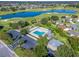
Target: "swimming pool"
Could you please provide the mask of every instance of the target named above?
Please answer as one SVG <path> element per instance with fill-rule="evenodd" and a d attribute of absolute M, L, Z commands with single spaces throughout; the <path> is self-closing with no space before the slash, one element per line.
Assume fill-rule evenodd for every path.
<path fill-rule="evenodd" d="M 48 29 L 41 27 L 37 27 L 39 26 L 29 29 L 31 30 L 29 33 L 30 35 L 36 38 L 40 38 L 40 36 L 44 37 L 48 32 Z"/>
<path fill-rule="evenodd" d="M 34 31 L 36 32 L 32 32 L 35 34 L 39 36 L 41 36 L 46 32 Z"/>
<path fill-rule="evenodd" d="M 59 13 L 70 14 L 74 14 L 78 11 L 72 10 L 68 10 L 62 9 L 58 9 L 56 10 L 51 10 L 43 11 L 31 12 L 20 12 L 8 14 L 4 15 L 0 15 L 0 18 L 3 19 L 4 19 L 17 18 L 17 17 L 21 18 L 28 17 L 32 17 L 36 16 L 47 13 L 53 13 L 54 12 Z"/>

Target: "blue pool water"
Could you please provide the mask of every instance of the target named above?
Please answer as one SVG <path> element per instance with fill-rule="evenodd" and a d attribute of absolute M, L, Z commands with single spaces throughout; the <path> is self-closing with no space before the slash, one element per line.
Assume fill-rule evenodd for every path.
<path fill-rule="evenodd" d="M 46 32 L 34 31 L 36 32 L 32 32 L 35 34 L 39 36 L 41 36 Z"/>
<path fill-rule="evenodd" d="M 77 12 L 74 10 L 69 10 L 59 9 L 57 10 L 51 10 L 43 11 L 31 12 L 20 12 L 8 14 L 4 15 L 0 15 L 0 18 L 3 19 L 7 19 L 20 17 L 32 17 L 40 15 L 46 13 L 51 13 L 55 12 L 58 13 L 71 14 L 75 14 Z"/>

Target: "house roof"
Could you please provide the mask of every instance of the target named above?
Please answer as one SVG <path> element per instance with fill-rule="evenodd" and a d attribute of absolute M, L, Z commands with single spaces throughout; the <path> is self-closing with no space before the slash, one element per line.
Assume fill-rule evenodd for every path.
<path fill-rule="evenodd" d="M 11 37 L 15 39 L 17 36 L 21 36 L 20 32 L 19 32 L 15 30 L 11 30 L 7 32 L 9 33 L 7 34 L 11 34 L 13 36 Z"/>
<path fill-rule="evenodd" d="M 71 27 L 75 29 L 77 29 L 77 25 L 76 24 L 72 24 Z"/>
<path fill-rule="evenodd" d="M 35 44 L 36 42 L 34 39 L 26 35 L 27 36 L 23 36 L 22 39 L 25 40 L 26 40 Z"/>
<path fill-rule="evenodd" d="M 59 24 L 58 27 L 62 29 L 65 29 L 67 27 L 63 24 Z"/>
<path fill-rule="evenodd" d="M 36 46 L 37 45 L 29 41 L 28 41 L 21 47 L 28 49 L 32 48 Z"/>
<path fill-rule="evenodd" d="M 47 36 L 48 34 L 48 39 L 52 38 L 53 36 L 53 32 L 52 34 L 51 30 L 48 30 Z"/>
<path fill-rule="evenodd" d="M 79 36 L 79 32 L 72 31 L 68 31 L 68 32 L 70 35 Z"/>
<path fill-rule="evenodd" d="M 57 40 L 53 39 L 49 41 L 48 44 L 52 45 L 50 46 L 58 47 L 62 45 L 63 45 L 63 43 Z"/>
<path fill-rule="evenodd" d="M 71 20 L 70 19 L 66 19 L 66 22 L 70 22 Z"/>
<path fill-rule="evenodd" d="M 25 36 L 23 36 L 22 39 L 27 41 L 23 46 L 22 44 L 22 48 L 30 49 L 31 48 L 35 47 L 37 44 L 36 40 L 35 40 L 27 35 Z"/>

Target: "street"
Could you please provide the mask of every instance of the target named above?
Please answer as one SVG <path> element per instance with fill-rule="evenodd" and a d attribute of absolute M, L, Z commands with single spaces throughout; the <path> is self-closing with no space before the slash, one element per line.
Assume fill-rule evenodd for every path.
<path fill-rule="evenodd" d="M 0 40 L 0 57 L 17 57 L 17 56 L 14 51 L 13 51 L 9 48 L 8 47 L 4 42 Z"/>

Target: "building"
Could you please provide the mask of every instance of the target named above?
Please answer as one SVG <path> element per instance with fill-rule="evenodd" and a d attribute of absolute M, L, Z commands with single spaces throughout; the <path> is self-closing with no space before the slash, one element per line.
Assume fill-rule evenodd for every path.
<path fill-rule="evenodd" d="M 52 51 L 56 51 L 59 46 L 60 48 L 60 46 L 65 44 L 57 40 L 53 39 L 49 41 L 47 47 L 48 49 Z"/>
<path fill-rule="evenodd" d="M 47 28 L 39 27 L 33 27 L 35 28 L 31 28 L 29 31 L 29 34 L 27 34 L 21 38 L 25 41 L 26 41 L 22 46 L 23 48 L 30 49 L 34 48 L 38 43 L 36 42 L 41 38 L 39 37 L 44 37 L 46 34 L 47 38 L 47 39 L 51 39 L 52 37 L 52 35 L 51 30 L 45 29 Z"/>
<path fill-rule="evenodd" d="M 79 37 L 79 32 L 75 31 L 68 31 L 68 34 L 71 36 L 75 36 Z"/>
<path fill-rule="evenodd" d="M 10 37 L 14 40 L 18 39 L 20 36 L 21 38 L 21 36 L 20 32 L 19 32 L 15 30 L 11 30 L 7 32 Z"/>
<path fill-rule="evenodd" d="M 24 36 L 20 39 L 24 40 L 24 44 L 22 44 L 22 48 L 28 49 L 32 49 L 33 48 L 37 45 L 37 41 L 27 35 L 25 36 Z"/>
<path fill-rule="evenodd" d="M 78 30 L 77 24 L 72 24 L 71 27 L 72 30 Z"/>
<path fill-rule="evenodd" d="M 41 38 L 39 37 L 42 37 L 47 36 L 49 40 L 52 36 L 51 30 L 45 29 L 47 28 L 39 27 L 33 27 L 35 28 L 31 28 L 29 33 L 30 37 L 32 37 L 33 39 L 33 37 L 37 39 L 37 40 Z"/>
<path fill-rule="evenodd" d="M 79 30 L 79 23 L 74 23 L 76 24 L 71 24 L 71 28 L 74 30 Z"/>
<path fill-rule="evenodd" d="M 58 24 L 58 28 L 59 28 L 63 30 L 67 27 L 63 24 Z"/>
<path fill-rule="evenodd" d="M 13 30 L 8 31 L 9 36 L 15 41 L 13 43 L 10 47 L 14 49 L 14 47 L 15 49 L 21 40 L 24 42 L 21 44 L 21 47 L 27 49 L 31 49 L 35 47 L 38 43 L 37 42 L 40 38 L 46 36 L 49 41 L 52 37 L 52 35 L 51 30 L 45 29 L 47 28 L 39 27 L 34 27 L 30 29 L 28 34 L 24 35 L 21 35 L 19 31 Z"/>

